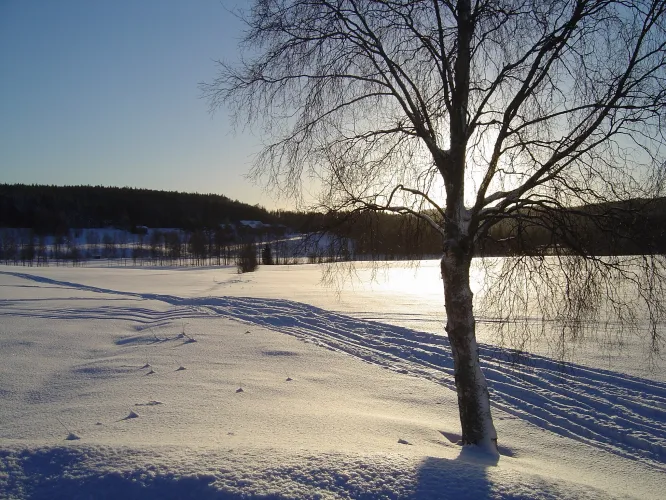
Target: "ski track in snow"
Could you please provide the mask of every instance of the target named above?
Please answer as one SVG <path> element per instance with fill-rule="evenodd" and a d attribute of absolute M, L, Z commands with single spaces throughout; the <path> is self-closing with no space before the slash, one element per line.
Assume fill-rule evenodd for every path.
<path fill-rule="evenodd" d="M 641 461 L 666 472 L 666 384 L 610 371 L 563 363 L 541 356 L 522 353 L 520 364 L 515 363 L 516 351 L 480 343 L 479 350 L 482 367 L 489 384 L 493 405 L 511 415 L 558 434 L 596 446 L 624 457 Z M 92 308 L 22 311 L 12 310 L 13 300 L 0 301 L 0 315 L 77 319 L 120 319 L 136 321 L 145 324 L 145 328 L 162 325 L 185 318 L 217 316 L 228 318 L 282 332 L 396 371 L 432 380 L 454 390 L 453 363 L 448 341 L 445 337 L 372 321 L 359 319 L 290 300 L 243 297 L 208 297 L 186 298 L 168 295 L 123 292 L 56 280 L 25 273 L 0 272 L 12 276 L 52 285 L 137 299 L 162 301 L 175 307 L 171 311 L 159 312 L 149 309 L 107 306 Z"/>

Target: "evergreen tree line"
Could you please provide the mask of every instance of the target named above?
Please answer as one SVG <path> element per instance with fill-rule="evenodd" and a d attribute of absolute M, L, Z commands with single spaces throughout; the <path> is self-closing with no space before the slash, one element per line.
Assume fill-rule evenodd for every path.
<path fill-rule="evenodd" d="M 558 209 L 538 207 L 523 210 L 513 216 L 511 220 L 500 220 L 492 229 L 482 248 L 483 254 L 500 256 L 513 255 L 538 255 L 544 253 L 582 253 L 599 256 L 610 255 L 639 255 L 666 254 L 666 197 L 653 200 L 634 199 L 623 202 L 611 202 L 579 207 Z"/>
<path fill-rule="evenodd" d="M 603 203 L 581 207 L 564 208 L 538 207 L 522 210 L 508 218 L 498 220 L 478 246 L 477 255 L 486 256 L 538 255 L 544 253 L 565 254 L 576 252 L 584 252 L 591 255 L 635 255 L 666 254 L 666 197 L 650 201 L 637 199 L 615 203 Z M 434 257 L 441 255 L 442 247 L 442 236 L 425 221 L 412 215 L 405 215 L 378 212 L 311 214 L 309 224 L 318 232 L 329 231 L 341 238 L 353 241 L 353 259 L 358 260 L 365 258 L 395 260 Z M 437 221 L 438 213 L 429 213 L 430 217 Z"/>
<path fill-rule="evenodd" d="M 275 218 L 264 208 L 239 202 L 221 195 L 173 192 L 142 189 L 93 186 L 50 186 L 46 185 L 0 184 L 0 227 L 15 228 L 31 228 L 39 235 L 66 235 L 70 229 L 114 226 L 128 230 L 141 226 L 156 228 L 178 228 L 192 231 L 205 228 L 214 228 L 225 223 L 233 223 L 243 220 L 260 220 L 265 223 L 275 223 Z"/>
<path fill-rule="evenodd" d="M 423 220 L 413 216 L 379 212 L 321 212 L 271 211 L 232 200 L 223 196 L 108 187 L 15 185 L 0 184 L 0 227 L 30 229 L 19 237 L 8 232 L 2 239 L 0 262 L 42 262 L 46 260 L 77 262 L 82 259 L 72 234 L 84 228 L 110 226 L 141 234 L 144 225 L 150 228 L 175 228 L 171 231 L 150 230 L 150 236 L 142 239 L 161 238 L 162 242 L 87 242 L 85 254 L 88 258 L 115 255 L 140 262 L 171 262 L 186 261 L 230 264 L 235 247 L 254 239 L 258 254 L 263 251 L 262 242 L 278 239 L 288 232 L 335 236 L 335 240 L 314 249 L 296 252 L 311 262 L 339 259 L 406 259 L 436 256 L 441 253 L 441 235 Z M 534 207 L 504 220 L 498 220 L 479 247 L 479 254 L 493 256 L 537 254 L 545 248 L 554 253 L 578 249 L 597 255 L 666 253 L 666 197 L 650 201 L 636 200 L 566 209 Z M 294 250 L 273 249 L 274 263 L 295 262 Z M 258 220 L 272 227 L 262 229 L 250 229 L 238 224 L 239 220 Z M 431 217 L 437 221 L 438 214 L 432 212 Z M 90 248 L 101 249 L 91 253 Z"/>

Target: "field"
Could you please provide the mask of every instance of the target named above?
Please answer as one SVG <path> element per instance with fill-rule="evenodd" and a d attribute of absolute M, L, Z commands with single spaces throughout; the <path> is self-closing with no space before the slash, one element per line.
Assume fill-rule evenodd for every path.
<path fill-rule="evenodd" d="M 320 285 L 321 268 L 314 265 L 260 267 L 256 273 L 239 275 L 234 268 L 31 267 L 0 266 L 0 498 L 204 498 L 662 498 L 666 483 L 666 384 L 663 360 L 647 368 L 636 345 L 619 357 L 582 345 L 579 359 L 564 367 L 538 346 L 522 359 L 527 366 L 511 364 L 512 352 L 491 343 L 491 336 L 480 326 L 482 364 L 490 384 L 501 455 L 498 463 L 459 445 L 459 426 L 450 355 L 443 331 L 441 283 L 429 262 L 416 271 L 396 264 L 379 273 L 373 284 L 370 269 L 359 268 L 356 281 L 329 288 Z"/>

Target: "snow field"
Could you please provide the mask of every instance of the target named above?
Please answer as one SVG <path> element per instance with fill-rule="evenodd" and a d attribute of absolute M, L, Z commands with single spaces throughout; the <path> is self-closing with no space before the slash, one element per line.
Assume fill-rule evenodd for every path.
<path fill-rule="evenodd" d="M 665 391 L 662 384 L 604 370 L 576 367 L 574 374 L 563 372 L 549 359 L 534 356 L 527 370 L 509 366 L 496 348 L 482 346 L 482 357 L 495 402 L 494 411 L 503 456 L 497 464 L 455 444 L 459 427 L 447 345 L 440 336 L 342 314 L 299 301 L 273 298 L 256 286 L 262 274 L 240 276 L 229 270 L 180 270 L 34 269 L 19 274 L 16 267 L 0 268 L 0 415 L 0 498 L 239 498 L 251 495 L 276 498 L 598 498 L 614 497 L 659 498 L 664 488 Z M 295 280 L 271 285 L 288 293 L 300 284 Z M 308 281 L 301 279 L 301 293 L 307 294 Z M 69 431 L 82 439 L 66 441 Z"/>

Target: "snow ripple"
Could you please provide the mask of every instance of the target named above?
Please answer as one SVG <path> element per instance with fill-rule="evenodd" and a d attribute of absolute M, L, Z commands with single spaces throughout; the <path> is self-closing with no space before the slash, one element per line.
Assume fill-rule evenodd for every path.
<path fill-rule="evenodd" d="M 546 357 L 528 354 L 521 354 L 520 363 L 511 362 L 517 358 L 514 351 L 480 343 L 479 351 L 482 367 L 489 383 L 493 405 L 509 414 L 551 431 L 607 450 L 624 457 L 640 460 L 666 472 L 666 384 L 609 371 L 562 363 Z M 130 293 L 59 281 L 24 273 L 4 273 L 30 280 L 89 291 L 164 302 L 177 307 L 167 313 L 123 307 L 107 307 L 94 309 L 37 311 L 50 317 L 91 317 L 163 322 L 188 317 L 212 316 L 228 318 L 279 331 L 313 343 L 349 354 L 365 361 L 387 367 L 397 372 L 420 376 L 454 389 L 453 364 L 449 343 L 445 337 L 401 327 L 356 318 L 290 300 L 243 297 L 213 297 L 185 298 L 168 295 Z"/>

